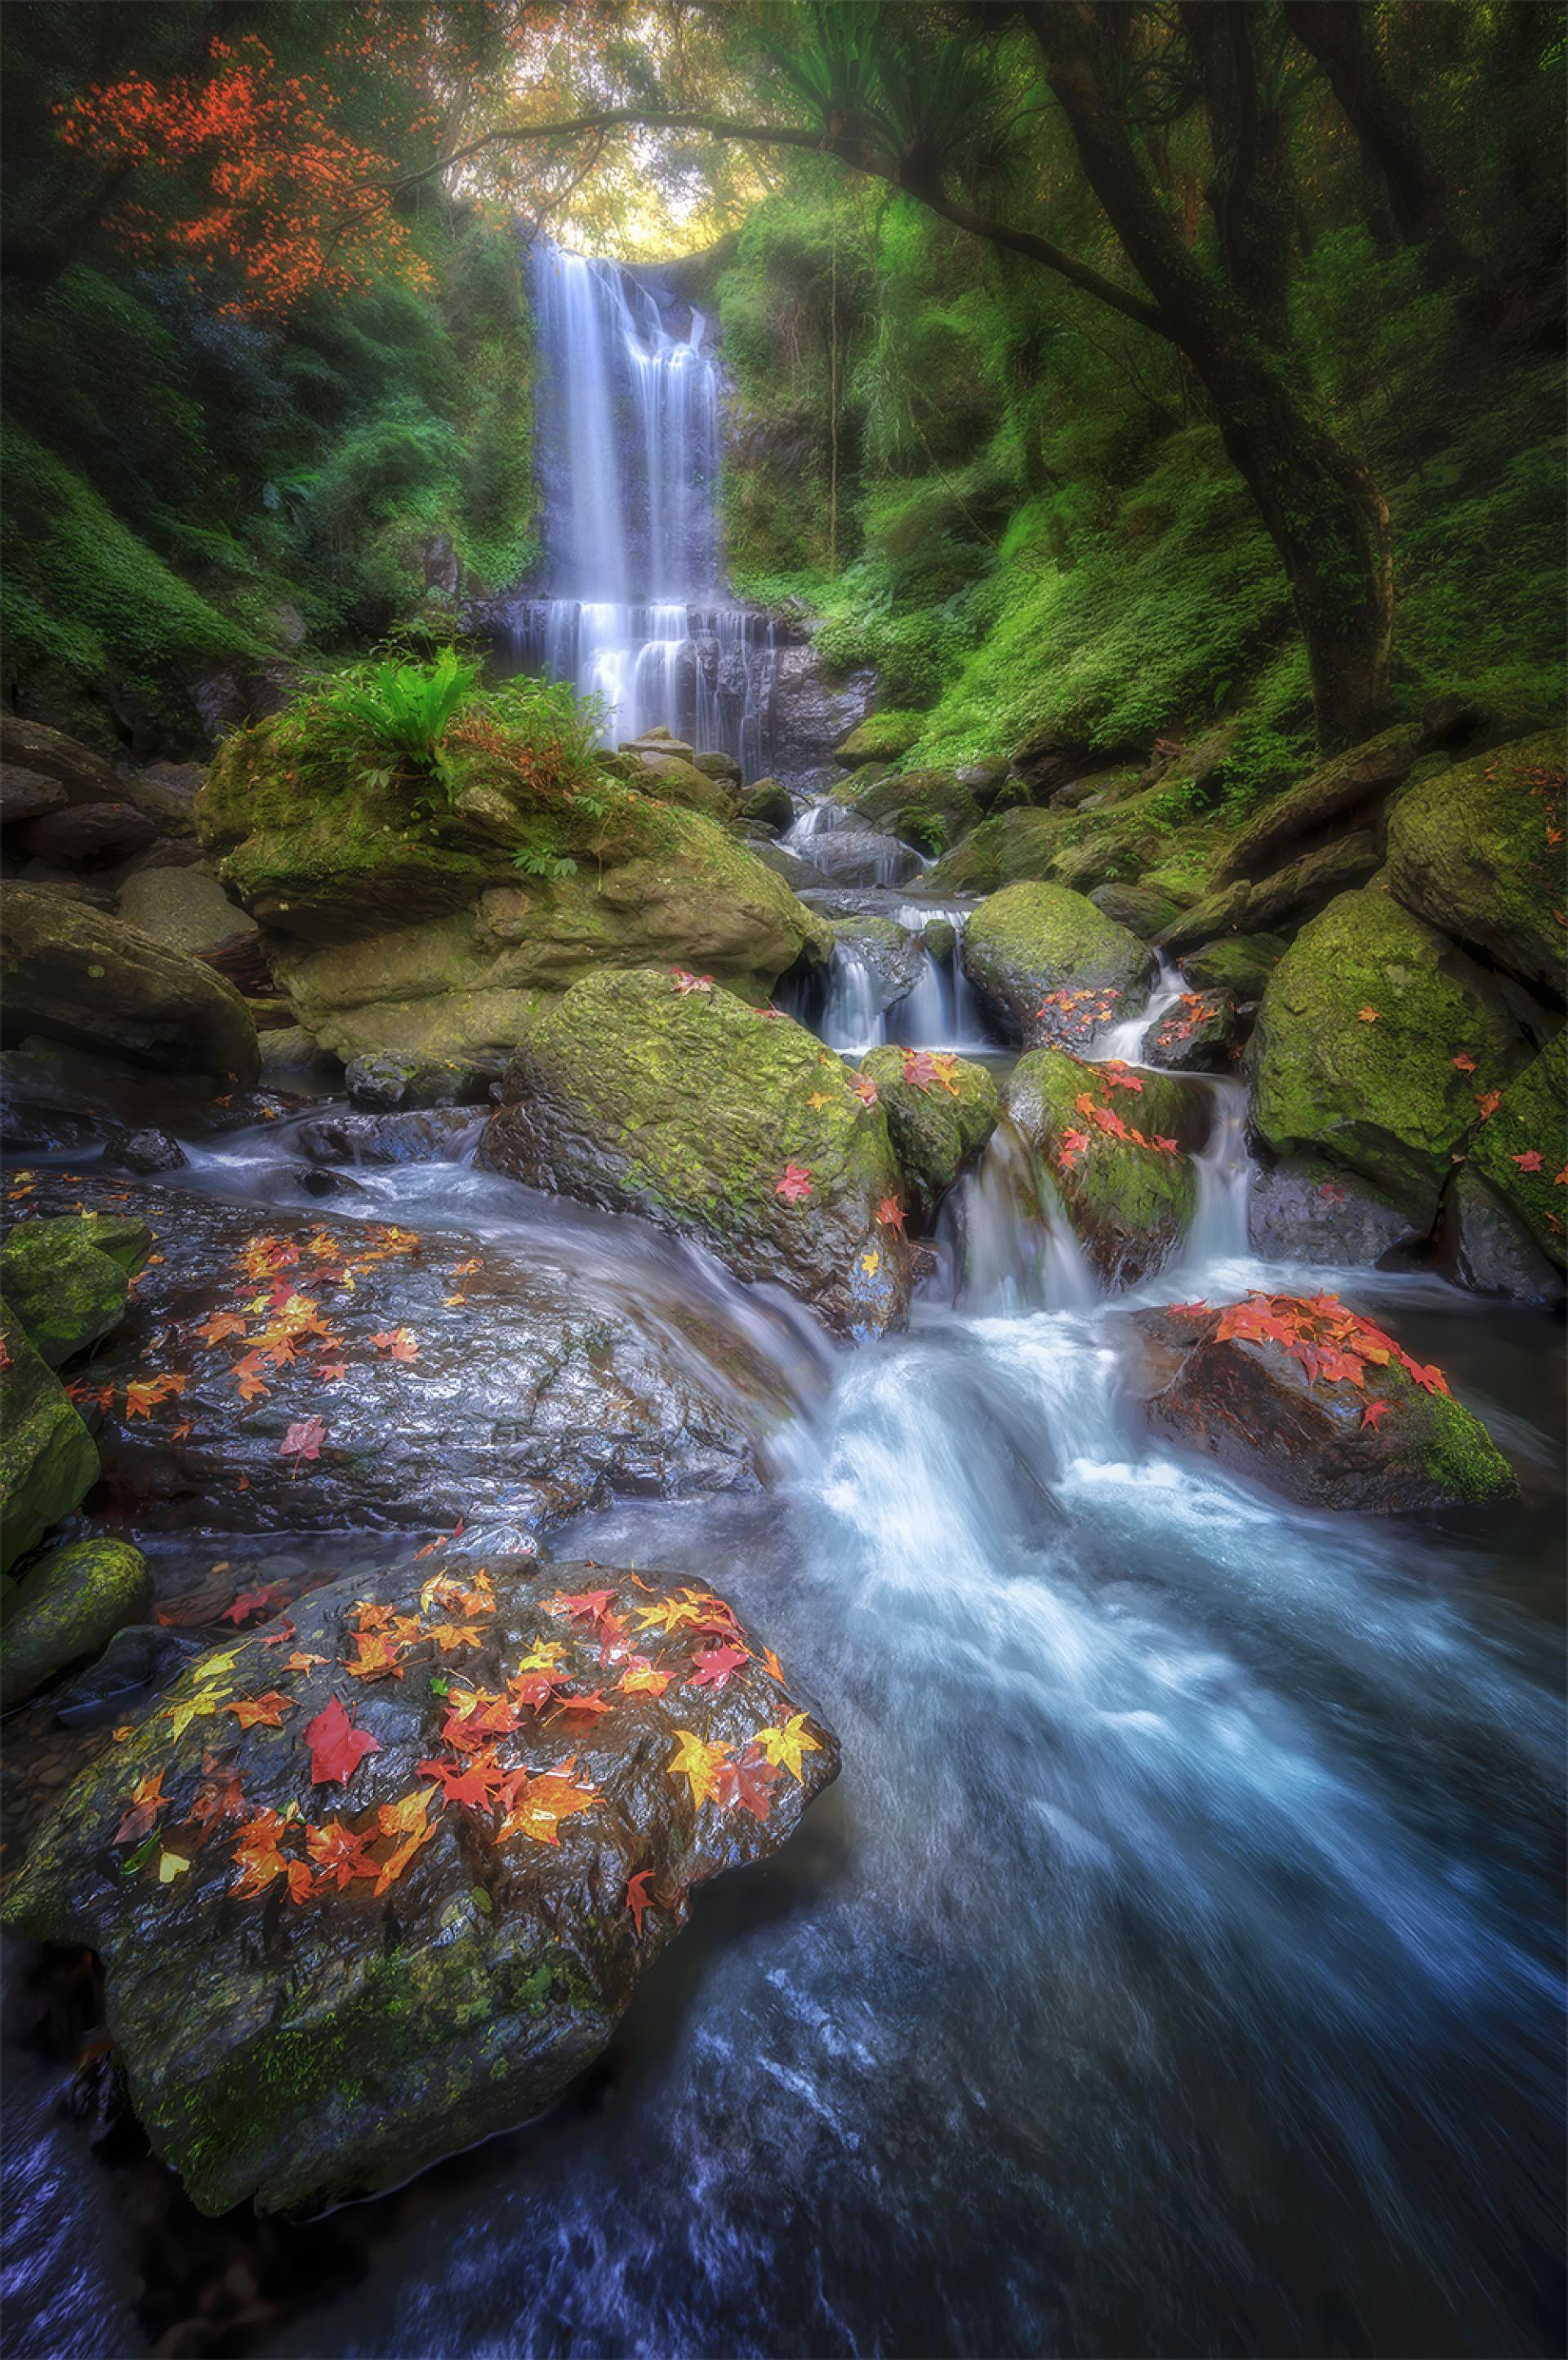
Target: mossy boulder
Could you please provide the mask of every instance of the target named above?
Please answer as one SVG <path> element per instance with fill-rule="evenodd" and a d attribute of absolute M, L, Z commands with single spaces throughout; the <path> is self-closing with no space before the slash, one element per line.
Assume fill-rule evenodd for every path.
<path fill-rule="evenodd" d="M 103 1535 L 56 1546 L 29 1565 L 6 1609 L 0 1634 L 0 1710 L 9 1710 L 73 1662 L 98 1655 L 120 1628 L 146 1619 L 151 1610 L 152 1583 L 141 1552 L 121 1540 Z"/>
<path fill-rule="evenodd" d="M 1190 1150 L 1202 1142 L 1208 1124 L 1203 1102 L 1195 1091 L 1178 1082 L 1076 1058 L 1062 1049 L 1038 1049 L 1020 1058 L 1007 1084 L 1003 1110 L 1049 1173 L 1090 1267 L 1107 1286 L 1129 1285 L 1166 1266 L 1179 1249 L 1196 1207 L 1196 1185 Z"/>
<path fill-rule="evenodd" d="M 1179 915 L 1179 905 L 1169 897 L 1146 886 L 1108 881 L 1096 886 L 1087 897 L 1103 914 L 1145 942 L 1150 942 Z"/>
<path fill-rule="evenodd" d="M 1214 873 L 1217 884 L 1246 877 L 1260 877 L 1279 869 L 1297 846 L 1332 828 L 1346 832 L 1359 822 L 1405 778 L 1416 759 L 1423 738 L 1420 724 L 1400 724 L 1326 761 L 1296 786 L 1274 799 L 1235 837 Z"/>
<path fill-rule="evenodd" d="M 259 1073 L 259 1055 L 254 1022 L 241 996 L 208 966 L 90 906 L 39 888 L 11 883 L 6 890 L 0 973 L 8 1031 L 16 1037 L 36 1035 L 181 1074 L 197 1073 L 249 1086 Z"/>
<path fill-rule="evenodd" d="M 0 1251 L 0 1288 L 39 1356 L 54 1369 L 116 1327 L 125 1314 L 130 1277 L 145 1264 L 154 1240 L 147 1223 L 136 1218 L 90 1215 L 19 1222 L 10 1230 Z"/>
<path fill-rule="evenodd" d="M 0 1301 L 0 1572 L 33 1549 L 53 1525 L 78 1507 L 99 1474 L 98 1454 L 86 1427 L 60 1382 L 29 1341 L 22 1322 Z"/>
<path fill-rule="evenodd" d="M 726 781 L 713 778 L 681 754 L 645 745 L 623 758 L 627 767 L 622 773 L 627 782 L 656 801 L 695 811 L 724 825 L 735 814 L 735 798 Z"/>
<path fill-rule="evenodd" d="M 1451 1395 L 1440 1371 L 1420 1364 L 1374 1324 L 1359 1320 L 1334 1298 L 1273 1296 L 1248 1305 L 1270 1324 L 1270 1333 L 1219 1333 L 1236 1306 L 1149 1311 L 1131 1315 L 1146 1354 L 1138 1382 L 1151 1427 L 1222 1467 L 1309 1507 L 1379 1513 L 1486 1506 L 1515 1496 L 1518 1478 L 1477 1417 Z"/>
<path fill-rule="evenodd" d="M 1186 990 L 1155 1023 L 1146 1036 L 1141 1054 L 1147 1064 L 1168 1071 L 1189 1073 L 1225 1073 L 1239 1055 L 1244 1030 L 1235 998 L 1225 990 Z"/>
<path fill-rule="evenodd" d="M 1568 1168 L 1568 1034 L 1561 1032 L 1521 1070 L 1501 1097 L 1494 1113 L 1473 1132 L 1467 1149 L 1467 1170 L 1486 1182 L 1529 1234 L 1541 1252 L 1559 1268 L 1568 1265 L 1568 1189 L 1560 1177 Z"/>
<path fill-rule="evenodd" d="M 768 778 L 757 781 L 742 795 L 736 816 L 742 819 L 754 821 L 785 831 L 792 825 L 795 814 L 794 802 L 789 791 L 775 779 Z"/>
<path fill-rule="evenodd" d="M 1186 955 L 1181 962 L 1183 972 L 1196 989 L 1227 991 L 1243 1006 L 1260 1000 L 1269 977 L 1287 949 L 1284 937 L 1271 934 L 1236 934 L 1206 943 Z"/>
<path fill-rule="evenodd" d="M 713 816 L 668 804 L 603 771 L 582 791 L 542 788 L 504 739 L 453 747 L 451 808 L 414 811 L 407 784 L 365 788 L 352 762 L 311 760 L 298 721 L 288 716 L 223 742 L 198 807 L 204 842 L 223 855 L 222 874 L 262 923 L 277 980 L 321 1045 L 343 1057 L 383 1050 L 425 1057 L 505 1057 L 543 1002 L 589 967 L 679 961 L 712 974 L 744 996 L 762 1000 L 798 958 L 829 956 L 832 935 L 779 878 Z"/>
<path fill-rule="evenodd" d="M 1160 947 L 1179 956 L 1222 934 L 1256 935 L 1290 927 L 1319 912 L 1331 900 L 1373 878 L 1381 865 L 1377 838 L 1371 828 L 1362 828 L 1307 851 L 1257 882 L 1239 881 L 1217 888 L 1184 912 L 1157 937 Z"/>
<path fill-rule="evenodd" d="M 927 716 L 905 709 L 892 709 L 866 717 L 835 748 L 834 759 L 844 769 L 855 769 L 871 762 L 889 762 L 898 759 L 919 738 L 927 725 Z"/>
<path fill-rule="evenodd" d="M 871 1052 L 862 1062 L 861 1072 L 876 1085 L 894 1150 L 908 1185 L 911 1203 L 922 1221 L 929 1222 L 940 1200 L 954 1184 L 964 1164 L 986 1144 L 1000 1117 L 1000 1098 L 995 1079 L 985 1067 L 966 1059 L 883 1046 Z"/>
<path fill-rule="evenodd" d="M 1149 948 L 1077 892 L 1041 881 L 1015 884 L 989 897 L 972 913 L 959 953 L 971 982 L 1007 1032 L 1029 1045 L 1052 1042 L 1081 1047 L 1098 1025 L 1116 1016 L 1131 1014 L 1157 972 L 1157 962 Z"/>
<path fill-rule="evenodd" d="M 847 1069 L 801 1027 L 687 977 L 650 971 L 585 977 L 528 1032 L 506 1076 L 503 1105 L 488 1124 L 477 1155 L 481 1166 L 609 1208 L 633 1211 L 705 1245 L 743 1279 L 779 1281 L 813 1306 L 833 1329 L 860 1337 L 903 1323 L 910 1283 L 909 1251 L 883 1208 L 901 1196 L 885 1115 L 855 1096 Z"/>
<path fill-rule="evenodd" d="M 1563 855 L 1564 757 L 1562 731 L 1548 731 L 1489 751 L 1410 786 L 1393 806 L 1388 825 L 1388 865 L 1390 890 L 1416 915 L 1560 1003 L 1563 993 L 1565 934 L 1561 914 L 1565 900 Z"/>
<path fill-rule="evenodd" d="M 322 2205 L 399 2183 L 441 2157 L 540 2114 L 604 2048 L 642 1975 L 685 1923 L 695 1887 L 777 1852 L 839 1767 L 836 1739 L 724 1602 L 678 1569 L 662 1575 L 492 1555 L 485 1570 L 456 1555 L 329 1582 L 289 1605 L 295 1669 L 278 1622 L 201 1654 L 140 1716 L 127 1739 L 95 1754 L 44 1823 L 5 1897 L 8 1929 L 95 1950 L 104 1968 L 106 2026 L 124 2065 L 128 2099 L 154 2147 L 208 2214 L 253 2200 L 265 2211 Z M 371 1749 L 322 1766 L 310 1739 L 324 1713 L 352 1723 Z M 346 1670 L 395 1614 L 397 1677 L 352 1678 Z M 654 1652 L 671 1677 L 667 1696 L 626 1687 L 626 1645 Z M 458 1663 L 430 1635 L 459 1613 L 470 1636 Z M 482 1694 L 495 1718 L 482 1746 L 465 1726 Z M 723 1677 L 694 1686 L 703 1655 L 735 1654 Z M 249 1724 L 231 1707 L 270 1694 L 278 1700 Z M 601 1710 L 574 1717 L 570 1699 L 597 1693 Z"/>
<path fill-rule="evenodd" d="M 1059 882 L 1085 894 L 1108 882 L 1129 882 L 1141 879 L 1170 845 L 1150 794 L 1138 794 L 1113 808 L 1017 808 L 997 812 L 984 821 L 931 870 L 926 884 L 931 891 L 991 892 L 1010 882 L 1033 880 Z"/>
<path fill-rule="evenodd" d="M 887 1009 L 909 995 L 920 978 L 925 964 L 924 947 L 920 935 L 889 919 L 874 914 L 856 914 L 830 921 L 839 952 L 850 954 L 872 969 L 877 978 L 877 1010 Z"/>
<path fill-rule="evenodd" d="M 1370 889 L 1342 895 L 1300 934 L 1269 979 L 1247 1054 L 1257 1131 L 1276 1155 L 1317 1152 L 1364 1175 L 1409 1216 L 1418 1231 L 1430 1227 L 1456 1153 L 1480 1119 L 1480 1101 L 1486 1092 L 1506 1087 L 1529 1054 L 1526 1045 L 1487 979 L 1446 940 L 1383 892 Z"/>
<path fill-rule="evenodd" d="M 941 854 L 954 846 L 982 820 L 982 808 L 952 770 L 925 770 L 895 773 L 864 786 L 856 776 L 836 790 L 837 800 L 852 802 L 853 808 L 877 828 L 891 834 L 926 856 Z"/>

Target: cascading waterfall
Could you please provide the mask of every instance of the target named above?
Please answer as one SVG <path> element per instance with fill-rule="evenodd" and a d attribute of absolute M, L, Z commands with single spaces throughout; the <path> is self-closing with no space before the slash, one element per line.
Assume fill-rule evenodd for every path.
<path fill-rule="evenodd" d="M 603 742 L 611 746 L 662 725 L 705 750 L 728 751 L 752 777 L 767 765 L 777 648 L 773 623 L 728 599 L 719 522 L 722 375 L 702 311 L 676 300 L 650 274 L 567 252 L 540 238 L 529 249 L 529 273 L 539 365 L 537 431 L 547 556 L 543 594 L 514 599 L 503 611 L 517 666 L 563 679 L 607 702 Z"/>
<path fill-rule="evenodd" d="M 889 908 L 887 915 L 920 940 L 921 967 L 913 987 L 895 999 L 874 963 L 850 942 L 840 941 L 826 967 L 784 987 L 779 998 L 787 1010 L 841 1054 L 862 1055 L 873 1048 L 888 1044 L 974 1055 L 992 1054 L 996 1048 L 955 945 L 940 955 L 924 940 L 928 927 L 942 920 L 960 936 L 968 913 L 964 906 L 902 902 Z"/>

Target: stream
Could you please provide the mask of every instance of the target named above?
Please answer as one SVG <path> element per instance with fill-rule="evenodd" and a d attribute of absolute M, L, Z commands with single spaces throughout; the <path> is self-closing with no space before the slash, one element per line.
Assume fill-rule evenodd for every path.
<path fill-rule="evenodd" d="M 1553 1509 L 1529 1503 L 1477 1530 L 1301 1513 L 1149 1445 L 1122 1392 L 1116 1307 L 1256 1284 L 1335 1285 L 1436 1359 L 1528 1471 L 1552 1461 L 1539 1319 L 1483 1305 L 1425 1275 L 1267 1270 L 1246 1258 L 1244 1158 L 1235 1085 L 1192 1082 L 1217 1097 L 1206 1193 L 1181 1265 L 1112 1307 L 1064 1250 L 1042 1257 L 994 1180 L 1005 1133 L 964 1185 L 943 1258 L 906 1336 L 862 1351 L 827 1349 L 776 1301 L 626 1218 L 584 1215 L 470 1169 L 471 1137 L 449 1162 L 359 1169 L 332 1215 L 454 1228 L 525 1255 L 579 1260 L 597 1291 L 648 1317 L 679 1297 L 768 1358 L 792 1409 L 771 1437 L 772 1487 L 681 1505 L 631 1502 L 550 1535 L 556 1552 L 665 1568 L 719 1588 L 789 1664 L 843 1739 L 845 1769 L 783 1855 L 702 1896 L 688 1931 L 648 1975 L 603 2060 L 553 2114 L 345 2215 L 358 2282 L 310 2302 L 259 2347 L 281 2355 L 778 2352 L 1549 2352 L 1560 2333 L 1552 2263 L 1561 2198 L 1560 1633 Z M 13 2085 L 12 2348 L 20 2354 L 142 2350 L 125 2307 L 128 2230 L 49 2080 L 30 2059 Z M 283 1125 L 196 1148 L 188 1184 L 264 1205 L 312 1202 Z M 218 1543 L 165 1545 L 160 1580 Z M 347 1563 L 387 1544 L 341 1535 Z"/>

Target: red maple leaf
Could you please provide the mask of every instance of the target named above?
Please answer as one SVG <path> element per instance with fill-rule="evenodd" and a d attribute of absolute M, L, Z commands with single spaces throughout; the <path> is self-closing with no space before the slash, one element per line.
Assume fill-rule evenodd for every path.
<path fill-rule="evenodd" d="M 404 1325 L 394 1329 L 373 1334 L 369 1339 L 376 1349 L 400 1361 L 411 1362 L 418 1357 L 418 1343 L 413 1330 Z"/>
<path fill-rule="evenodd" d="M 470 1762 L 452 1764 L 434 1759 L 421 1761 L 417 1766 L 418 1775 L 434 1777 L 441 1782 L 445 1801 L 462 1803 L 475 1808 L 487 1810 L 506 1776 L 493 1759 L 493 1751 L 485 1751 Z"/>
<path fill-rule="evenodd" d="M 789 1203 L 802 1203 L 813 1194 L 813 1184 L 810 1169 L 792 1161 L 788 1161 L 783 1175 L 775 1185 L 775 1195 Z"/>
<path fill-rule="evenodd" d="M 1370 1429 L 1376 1432 L 1381 1421 L 1388 1414 L 1390 1404 L 1386 1401 L 1375 1401 L 1368 1404 L 1364 1411 L 1361 1421 L 1362 1427 Z"/>
<path fill-rule="evenodd" d="M 746 1650 L 722 1644 L 718 1647 L 699 1653 L 695 1658 L 697 1669 L 686 1684 L 696 1687 L 707 1687 L 722 1690 L 735 1672 L 750 1660 Z"/>
<path fill-rule="evenodd" d="M 903 1233 L 905 1215 L 903 1205 L 897 1199 L 885 1195 L 879 1201 L 877 1208 L 876 1218 L 878 1224 Z"/>
<path fill-rule="evenodd" d="M 1501 1092 L 1494 1090 L 1475 1095 L 1475 1102 L 1480 1111 L 1481 1120 L 1489 1120 L 1501 1101 Z"/>
<path fill-rule="evenodd" d="M 652 1876 L 653 1871 L 643 1870 L 631 1876 L 626 1885 L 626 1908 L 633 1916 L 636 1937 L 640 1940 L 645 1912 L 651 1905 L 648 1899 L 646 1889 Z"/>
<path fill-rule="evenodd" d="M 320 1416 L 313 1415 L 306 1419 L 291 1423 L 278 1449 L 279 1457 L 293 1457 L 296 1462 L 293 1473 L 297 1475 L 299 1462 L 319 1458 L 321 1444 L 325 1437 L 325 1426 Z"/>
<path fill-rule="evenodd" d="M 574 1619 L 597 1622 L 603 1620 L 615 1597 L 614 1590 L 604 1590 L 570 1595 L 558 1593 L 549 1603 L 549 1611 L 555 1614 L 569 1614 Z"/>
<path fill-rule="evenodd" d="M 293 1710 L 293 1699 L 281 1692 L 269 1691 L 256 1699 L 236 1700 L 226 1705 L 224 1710 L 234 1714 L 243 1728 L 248 1729 L 256 1724 L 280 1728 L 284 1713 Z"/>
<path fill-rule="evenodd" d="M 379 1742 L 367 1732 L 355 1727 L 342 1701 L 334 1696 L 301 1733 L 311 1757 L 310 1783 L 349 1782 L 363 1757 L 380 1751 Z"/>
<path fill-rule="evenodd" d="M 268 1584 L 256 1590 L 238 1594 L 219 1619 L 239 1624 L 256 1614 L 269 1614 L 275 1606 L 287 1602 L 289 1592 L 283 1585 Z"/>
<path fill-rule="evenodd" d="M 926 1093 L 939 1078 L 934 1060 L 930 1052 L 922 1051 L 907 1051 L 903 1062 L 902 1077 L 906 1083 Z"/>
<path fill-rule="evenodd" d="M 1475 1071 L 1475 1060 L 1465 1052 L 1460 1052 L 1452 1058 L 1451 1063 L 1455 1069 L 1464 1074 L 1470 1074 Z"/>
<path fill-rule="evenodd" d="M 1522 1173 L 1531 1174 L 1541 1171 L 1542 1164 L 1542 1156 L 1540 1151 L 1531 1150 L 1514 1155 L 1511 1159 Z"/>
<path fill-rule="evenodd" d="M 677 995 L 689 996 L 695 993 L 711 993 L 714 987 L 714 978 L 710 975 L 699 976 L 687 969 L 678 967 L 673 970 L 672 977 Z"/>
<path fill-rule="evenodd" d="M 713 1797 L 721 1810 L 743 1809 L 760 1821 L 769 1817 L 772 1787 L 782 1774 L 779 1765 L 769 1763 L 754 1744 L 748 1746 L 739 1760 L 717 1763 L 713 1774 Z"/>
<path fill-rule="evenodd" d="M 368 1857 L 369 1836 L 351 1830 L 341 1819 L 332 1819 L 321 1826 L 307 1826 L 305 1833 L 306 1849 L 323 1884 L 334 1881 L 341 1891 L 357 1877 L 377 1874 L 376 1867 Z"/>
<path fill-rule="evenodd" d="M 132 1791 L 130 1805 L 121 1820 L 113 1841 L 116 1845 L 137 1841 L 150 1831 L 161 1811 L 168 1808 L 169 1799 L 163 1796 L 161 1784 L 164 1774 L 161 1770 L 156 1774 L 143 1778 Z"/>

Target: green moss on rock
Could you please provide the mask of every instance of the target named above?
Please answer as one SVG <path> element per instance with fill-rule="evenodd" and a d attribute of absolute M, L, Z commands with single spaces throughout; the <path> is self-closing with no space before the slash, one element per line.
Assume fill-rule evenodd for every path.
<path fill-rule="evenodd" d="M 151 1579 L 140 1552 L 124 1541 L 100 1535 L 53 1547 L 28 1567 L 6 1611 L 0 1636 L 0 1709 L 11 1710 L 70 1664 L 100 1653 L 119 1629 L 147 1617 L 152 1601 Z"/>
<path fill-rule="evenodd" d="M 1492 1118 L 1481 1123 L 1472 1135 L 1467 1148 L 1468 1168 L 1483 1176 L 1519 1219 L 1545 1256 L 1560 1268 L 1568 1263 L 1568 1189 L 1559 1185 L 1559 1175 L 1568 1168 L 1568 1036 L 1560 1032 L 1506 1089 Z"/>
<path fill-rule="evenodd" d="M 532 1026 L 506 1076 L 506 1103 L 488 1127 L 478 1157 L 484 1166 L 615 1209 L 633 1210 L 707 1245 L 742 1277 L 777 1279 L 811 1303 L 833 1328 L 860 1336 L 902 1323 L 909 1289 L 909 1256 L 898 1231 L 877 1218 L 881 1200 L 899 1196 L 899 1177 L 882 1110 L 861 1104 L 844 1065 L 791 1020 L 763 1014 L 719 988 L 684 990 L 668 972 L 599 972 L 585 977 Z M 791 1165 L 810 1178 L 810 1194 L 796 1202 L 778 1191 Z"/>
<path fill-rule="evenodd" d="M 1196 1207 L 1196 1184 L 1189 1150 L 1201 1142 L 1207 1125 L 1203 1100 L 1191 1086 L 1147 1073 L 1127 1076 L 1138 1088 L 1117 1087 L 1107 1066 L 1081 1061 L 1064 1050 L 1044 1048 L 1020 1057 L 1010 1078 L 1004 1103 L 1007 1116 L 1048 1171 L 1094 1274 L 1110 1285 L 1129 1284 L 1162 1268 L 1178 1250 Z M 1081 1102 L 1084 1098 L 1143 1137 L 1148 1145 L 1103 1129 Z M 1174 1142 L 1178 1153 L 1152 1144 L 1158 1138 Z"/>
<path fill-rule="evenodd" d="M 965 1162 L 985 1145 L 1000 1116 L 1000 1098 L 995 1080 L 985 1067 L 957 1056 L 940 1059 L 935 1080 L 906 1079 L 911 1053 L 892 1046 L 873 1050 L 863 1061 L 862 1072 L 876 1084 L 892 1143 L 912 1199 L 925 1220 L 930 1218 L 942 1196 L 953 1185 Z"/>
<path fill-rule="evenodd" d="M 78 1506 L 98 1475 L 98 1453 L 86 1427 L 54 1375 L 32 1346 L 19 1319 L 0 1301 L 0 1343 L 5 1356 L 0 1369 L 0 1571 L 5 1570 L 36 1546 L 46 1532 Z"/>
<path fill-rule="evenodd" d="M 1563 732 L 1554 729 L 1506 745 L 1412 784 L 1394 805 L 1388 826 L 1388 867 L 1390 890 L 1418 917 L 1479 952 L 1506 971 L 1559 1000 L 1563 997 L 1564 932 L 1558 914 L 1564 903 L 1563 855 L 1552 834 L 1563 829 L 1564 758 Z"/>
<path fill-rule="evenodd" d="M 1099 1011 L 1128 1013 L 1157 971 L 1157 962 L 1148 947 L 1078 892 L 1040 881 L 1015 884 L 990 897 L 975 912 L 965 931 L 961 954 L 967 975 L 984 999 L 1013 1035 L 1030 1044 L 1055 1039 L 1082 1043 L 1102 1017 Z"/>
<path fill-rule="evenodd" d="M 1278 1155 L 1316 1150 L 1369 1178 L 1422 1229 L 1430 1226 L 1459 1143 L 1477 1120 L 1477 1096 L 1506 1085 L 1528 1054 L 1523 1042 L 1486 978 L 1442 936 L 1375 888 L 1341 895 L 1298 936 L 1268 981 L 1248 1054 L 1257 1130 Z M 1473 1074 L 1454 1065 L 1458 1054 L 1475 1060 Z"/>
<path fill-rule="evenodd" d="M 918 740 L 925 725 L 925 716 L 917 711 L 891 709 L 867 717 L 836 748 L 834 759 L 843 767 L 852 769 L 867 763 L 896 760 Z"/>
<path fill-rule="evenodd" d="M 0 1287 L 41 1358 L 53 1369 L 114 1328 L 125 1314 L 129 1276 L 144 1265 L 153 1240 L 145 1221 L 87 1216 L 18 1223 L 0 1249 Z"/>
<path fill-rule="evenodd" d="M 1258 1000 L 1287 946 L 1283 937 L 1268 934 L 1236 935 L 1208 942 L 1186 956 L 1181 963 L 1185 975 L 1197 989 L 1228 990 L 1241 1004 Z"/>

